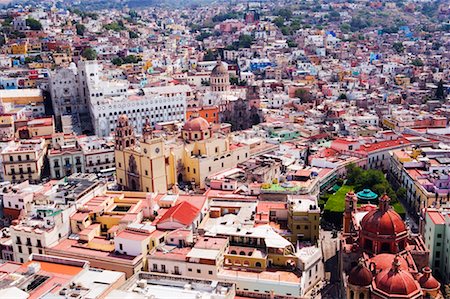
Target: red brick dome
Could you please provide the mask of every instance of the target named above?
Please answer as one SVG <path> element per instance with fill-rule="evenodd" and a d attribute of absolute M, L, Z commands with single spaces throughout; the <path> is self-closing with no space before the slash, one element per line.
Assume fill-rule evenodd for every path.
<path fill-rule="evenodd" d="M 371 271 L 364 265 L 364 261 L 360 260 L 357 266 L 354 267 L 350 272 L 348 278 L 348 283 L 352 285 L 359 286 L 367 286 L 371 284 L 373 279 L 373 277 Z"/>
<path fill-rule="evenodd" d="M 378 272 L 379 269 L 381 271 L 386 269 L 390 269 L 395 258 L 397 258 L 399 263 L 399 268 L 403 270 L 407 270 L 408 268 L 408 264 L 406 260 L 403 257 L 394 255 L 394 254 L 385 253 L 381 253 L 374 256 L 370 259 L 370 263 L 374 263 Z"/>
<path fill-rule="evenodd" d="M 380 200 L 380 208 L 376 210 L 372 210 L 364 216 L 361 222 L 361 227 L 363 232 L 367 232 L 379 235 L 391 236 L 395 236 L 406 232 L 407 230 L 404 222 L 398 213 L 397 213 L 392 209 L 388 207 L 389 199 L 385 194 Z"/>
<path fill-rule="evenodd" d="M 202 131 L 209 130 L 209 124 L 207 120 L 201 117 L 194 117 L 186 122 L 183 127 L 183 130 L 186 131 Z"/>
<path fill-rule="evenodd" d="M 399 297 L 404 298 L 414 298 L 419 294 L 421 294 L 421 288 L 419 284 L 409 272 L 405 270 L 400 269 L 400 262 L 398 257 L 396 257 L 390 269 L 386 269 L 382 271 L 375 277 L 374 286 L 373 292 L 381 295 L 384 297 L 395 298 Z"/>
<path fill-rule="evenodd" d="M 429 267 L 425 267 L 423 270 L 423 274 L 420 275 L 418 279 L 418 281 L 421 287 L 426 290 L 436 290 L 440 288 L 440 284 L 431 274 L 432 271 L 431 270 Z"/>

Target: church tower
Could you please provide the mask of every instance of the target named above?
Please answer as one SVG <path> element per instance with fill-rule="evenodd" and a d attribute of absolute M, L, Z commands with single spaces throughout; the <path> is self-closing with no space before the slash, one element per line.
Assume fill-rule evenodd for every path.
<path fill-rule="evenodd" d="M 142 134 L 143 142 L 146 142 L 152 139 L 153 137 L 153 129 L 148 118 L 146 118 L 142 131 Z"/>
<path fill-rule="evenodd" d="M 115 133 L 115 149 L 118 150 L 123 150 L 129 147 L 134 147 L 136 142 L 136 138 L 135 137 L 133 128 L 130 124 L 128 118 L 125 114 L 124 114 L 119 117 L 116 128 Z"/>
<path fill-rule="evenodd" d="M 211 91 L 215 93 L 221 93 L 228 92 L 230 89 L 230 83 L 228 70 L 222 62 L 219 55 L 216 66 L 214 68 L 211 73 L 210 80 Z"/>
<path fill-rule="evenodd" d="M 357 198 L 353 191 L 346 193 L 345 202 L 344 218 L 343 223 L 343 233 L 351 233 L 351 224 L 353 215 L 356 210 L 357 206 Z"/>

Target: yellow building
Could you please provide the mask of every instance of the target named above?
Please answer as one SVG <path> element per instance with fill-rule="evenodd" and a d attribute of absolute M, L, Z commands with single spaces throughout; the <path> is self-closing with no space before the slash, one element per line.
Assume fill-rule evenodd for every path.
<path fill-rule="evenodd" d="M 127 116 L 122 114 L 119 118 L 115 134 L 115 155 L 117 183 L 127 190 L 164 193 L 167 192 L 167 185 L 165 169 L 164 146 L 164 142 L 162 138 L 152 138 L 151 128 L 148 121 L 143 130 L 143 136 L 138 146 L 133 128 L 130 124 Z"/>
<path fill-rule="evenodd" d="M 166 155 L 168 159 L 167 172 L 169 186 L 182 182 L 191 182 L 203 189 L 205 188 L 205 180 L 210 174 L 215 173 L 223 169 L 234 167 L 239 163 L 248 159 L 250 154 L 250 150 L 248 145 L 236 144 L 232 144 L 230 136 L 222 136 L 213 133 L 210 125 L 205 119 L 194 114 L 192 118 L 186 122 L 182 129 L 182 139 L 174 143 L 169 143 L 166 147 Z"/>
<path fill-rule="evenodd" d="M 46 154 L 47 147 L 44 139 L 32 139 L 30 140 L 22 140 L 11 144 L 4 149 L 1 154 L 3 163 L 4 177 L 5 181 L 9 181 L 13 183 L 19 183 L 28 180 L 32 183 L 41 183 L 41 174 L 44 163 L 44 158 Z"/>
<path fill-rule="evenodd" d="M 318 240 L 319 235 L 320 210 L 317 204 L 317 200 L 310 196 L 289 196 L 288 199 L 289 206 L 288 215 L 288 227 L 291 233 L 290 240 L 295 245 L 297 241 L 310 240 L 314 242 Z"/>
<path fill-rule="evenodd" d="M 0 90 L 0 100 L 4 103 L 13 103 L 16 105 L 27 105 L 31 103 L 43 103 L 44 99 L 43 98 L 43 93 L 41 89 L 13 89 L 9 90 L 5 89 L 6 90 Z"/>
<path fill-rule="evenodd" d="M 16 43 L 11 45 L 10 48 L 10 53 L 14 55 L 23 55 L 27 54 L 28 50 L 28 42 L 26 41 L 18 43 Z"/>
<path fill-rule="evenodd" d="M 153 139 L 150 124 L 146 124 L 143 130 L 143 138 L 140 142 L 140 146 L 136 146 L 133 130 L 128 124 L 127 116 L 121 116 L 116 131 L 116 169 L 117 181 L 124 189 L 148 192 L 165 192 L 178 183 L 186 182 L 193 183 L 201 189 L 205 189 L 205 179 L 211 174 L 226 168 L 234 167 L 237 163 L 247 160 L 250 155 L 249 145 L 232 144 L 229 136 L 221 136 L 213 133 L 212 128 L 206 120 L 194 114 L 192 118 L 186 122 L 181 131 L 181 138 L 171 139 L 166 142 L 161 137 Z"/>

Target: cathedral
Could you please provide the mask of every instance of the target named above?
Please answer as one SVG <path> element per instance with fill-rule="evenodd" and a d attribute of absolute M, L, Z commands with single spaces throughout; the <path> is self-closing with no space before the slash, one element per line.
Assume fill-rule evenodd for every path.
<path fill-rule="evenodd" d="M 263 120 L 259 105 L 260 103 L 260 91 L 258 86 L 248 86 L 245 88 L 231 89 L 229 74 L 227 69 L 219 58 L 216 65 L 213 69 L 210 78 L 210 92 L 205 97 L 204 105 L 214 105 L 219 107 L 219 123 L 230 123 L 233 131 L 234 131 L 247 129 L 259 123 Z"/>
<path fill-rule="evenodd" d="M 191 117 L 179 131 L 160 137 L 155 137 L 148 119 L 143 127 L 142 138 L 136 138 L 133 128 L 126 115 L 121 115 L 118 120 L 115 133 L 115 153 L 117 182 L 125 190 L 164 193 L 177 185 L 194 185 L 201 189 L 205 189 L 205 179 L 210 175 L 224 169 L 234 167 L 239 163 L 250 158 L 250 149 L 248 145 L 233 143 L 232 136 L 220 131 L 220 125 L 213 125 L 194 112 Z"/>
<path fill-rule="evenodd" d="M 353 192 L 349 192 L 345 199 L 345 210 L 343 218 L 343 232 L 341 236 L 340 266 L 346 292 L 346 299 L 398 299 L 443 298 L 440 289 L 440 283 L 434 278 L 428 265 L 429 251 L 426 247 L 421 236 L 414 237 L 409 234 L 406 226 L 400 215 L 390 207 L 390 198 L 384 194 L 379 200 L 379 206 L 367 205 L 357 206 L 357 197 Z"/>
<path fill-rule="evenodd" d="M 142 131 L 142 137 L 139 141 L 135 136 L 134 129 L 126 115 L 121 115 L 118 120 L 115 132 L 115 150 L 116 176 L 117 182 L 123 189 L 127 190 L 149 192 L 167 192 L 167 183 L 164 152 L 163 153 L 164 142 L 161 137 L 154 138 L 152 132 L 152 127 L 147 119 Z"/>

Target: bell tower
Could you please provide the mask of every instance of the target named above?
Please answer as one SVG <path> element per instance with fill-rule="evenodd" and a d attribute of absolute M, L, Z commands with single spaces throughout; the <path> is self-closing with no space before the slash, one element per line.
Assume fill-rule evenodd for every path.
<path fill-rule="evenodd" d="M 143 141 L 146 142 L 152 139 L 153 137 L 153 129 L 148 118 L 146 118 L 142 131 L 142 133 Z"/>
<path fill-rule="evenodd" d="M 346 194 L 345 201 L 345 206 L 343 224 L 343 232 L 346 233 L 351 233 L 351 227 L 352 217 L 357 207 L 357 198 L 353 191 L 351 191 Z"/>
<path fill-rule="evenodd" d="M 133 128 L 130 124 L 128 118 L 125 114 L 122 114 L 118 119 L 117 125 L 115 131 L 115 149 L 118 150 L 123 150 L 129 147 L 134 147 L 136 142 L 136 141 Z"/>

